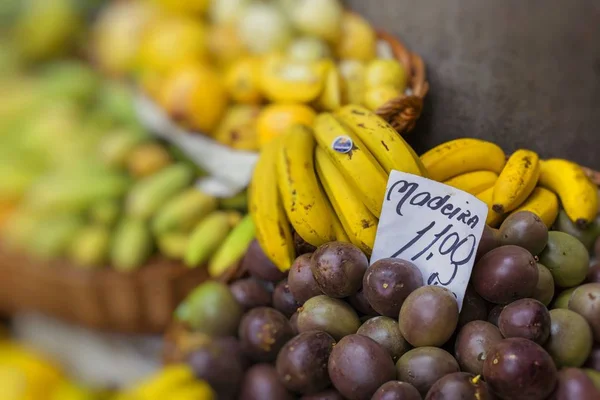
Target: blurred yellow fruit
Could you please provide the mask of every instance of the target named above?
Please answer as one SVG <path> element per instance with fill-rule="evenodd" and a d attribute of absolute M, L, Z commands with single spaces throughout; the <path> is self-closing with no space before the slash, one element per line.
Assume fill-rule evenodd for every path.
<path fill-rule="evenodd" d="M 208 33 L 208 48 L 211 56 L 220 66 L 227 66 L 236 60 L 246 55 L 247 51 L 234 26 L 226 25 L 210 25 Z"/>
<path fill-rule="evenodd" d="M 316 115 L 315 111 L 310 107 L 302 104 L 272 104 L 265 107 L 261 112 L 257 120 L 257 128 L 260 146 L 262 147 L 272 139 L 282 134 L 290 127 L 296 124 L 300 124 L 312 126 Z"/>
<path fill-rule="evenodd" d="M 255 151 L 259 149 L 257 130 L 257 118 L 260 113 L 260 107 L 253 105 L 236 105 L 229 108 L 219 125 L 214 135 L 215 140 L 229 147 L 239 150 Z"/>
<path fill-rule="evenodd" d="M 377 43 L 377 37 L 375 32 L 371 25 L 362 17 L 356 13 L 345 11 L 342 20 L 342 33 L 335 49 L 338 57 L 342 59 L 353 59 L 363 61 L 370 61 L 376 57 Z"/>
<path fill-rule="evenodd" d="M 307 62 L 320 60 L 331 56 L 331 50 L 328 44 L 324 40 L 314 37 L 306 36 L 308 37 L 301 37 L 294 40 L 287 49 L 287 54 L 289 58 L 295 61 L 302 61 Z"/>
<path fill-rule="evenodd" d="M 211 400 L 216 399 L 216 396 L 209 384 L 203 381 L 197 381 L 184 386 L 179 388 L 176 388 L 170 393 L 169 398 L 171 400 Z"/>
<path fill-rule="evenodd" d="M 402 64 L 398 61 L 393 59 L 376 59 L 367 64 L 366 75 L 366 83 L 367 87 L 376 87 L 386 85 L 394 87 L 400 92 L 404 92 L 405 89 L 408 82 L 408 75 L 406 70 Z"/>
<path fill-rule="evenodd" d="M 158 17 L 158 9 L 148 2 L 112 2 L 101 13 L 93 29 L 93 55 L 95 60 L 104 71 L 111 74 L 123 74 L 132 70 L 134 66 L 141 41 L 146 28 Z"/>
<path fill-rule="evenodd" d="M 83 20 L 75 3 L 70 0 L 31 0 L 22 2 L 22 7 L 14 22 L 15 32 L 15 40 L 18 48 L 27 59 L 37 61 L 57 56 L 63 55 L 72 50 L 78 40 L 83 27 Z"/>
<path fill-rule="evenodd" d="M 225 86 L 229 95 L 235 102 L 247 104 L 254 104 L 258 103 L 262 100 L 261 87 L 261 63 L 260 59 L 252 57 L 248 57 L 240 59 L 231 66 L 228 70 L 225 77 Z"/>
<path fill-rule="evenodd" d="M 33 400 L 44 399 L 57 388 L 64 378 L 60 370 L 54 365 L 43 359 L 38 355 L 33 353 L 26 349 L 9 343 L 5 343 L 0 346 L 0 386 L 3 399 L 12 400 Z"/>
<path fill-rule="evenodd" d="M 343 60 L 339 62 L 338 67 L 341 76 L 342 84 L 342 104 L 352 104 L 359 105 L 363 104 L 365 92 L 365 82 L 366 68 L 364 64 L 357 60 Z"/>
<path fill-rule="evenodd" d="M 166 10 L 184 14 L 186 15 L 193 14 L 205 14 L 208 10 L 210 4 L 210 0 L 154 0 Z"/>
<path fill-rule="evenodd" d="M 319 109 L 330 111 L 334 111 L 341 107 L 342 103 L 342 80 L 337 66 L 332 62 L 328 69 L 326 76 L 324 88 L 322 93 L 317 100 L 316 104 Z"/>
<path fill-rule="evenodd" d="M 137 75 L 137 83 L 144 93 L 156 101 L 159 100 L 161 90 L 164 79 L 164 75 L 155 71 L 149 70 L 141 70 Z"/>
<path fill-rule="evenodd" d="M 176 389 L 192 383 L 196 381 L 192 370 L 186 365 L 181 365 L 170 365 L 165 367 L 154 375 L 147 378 L 127 392 L 135 399 L 166 399 L 170 398 L 170 394 Z"/>
<path fill-rule="evenodd" d="M 316 99 L 322 91 L 327 70 L 327 62 L 322 61 L 310 62 L 296 62 L 279 55 L 275 54 L 267 57 L 263 60 L 261 78 L 261 84 L 262 90 L 266 97 L 273 102 L 286 103 L 308 103 Z"/>
<path fill-rule="evenodd" d="M 395 87 L 387 85 L 383 85 L 367 89 L 365 93 L 364 103 L 369 109 L 373 111 L 380 107 L 389 101 L 399 96 L 400 93 L 398 91 Z"/>
<path fill-rule="evenodd" d="M 143 38 L 139 51 L 138 64 L 140 68 L 153 70 L 162 73 L 168 70 L 173 66 L 192 61 L 205 59 L 207 55 L 206 31 L 201 21 L 181 16 L 169 16 L 151 24 Z"/>
<path fill-rule="evenodd" d="M 171 164 L 172 160 L 170 155 L 166 148 L 156 143 L 143 143 L 132 150 L 127 161 L 128 170 L 130 174 L 136 178 L 140 178 L 154 174 L 163 168 Z"/>
<path fill-rule="evenodd" d="M 214 69 L 207 65 L 200 63 L 190 63 L 179 67 L 167 77 L 161 90 L 160 103 L 171 117 L 176 121 L 189 128 L 208 134 L 212 133 L 227 108 L 227 96 L 221 78 Z"/>

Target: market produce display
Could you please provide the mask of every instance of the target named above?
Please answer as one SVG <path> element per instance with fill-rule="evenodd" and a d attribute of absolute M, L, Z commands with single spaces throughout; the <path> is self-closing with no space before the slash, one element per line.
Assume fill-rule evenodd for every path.
<path fill-rule="evenodd" d="M 296 243 L 297 256 L 287 274 L 282 272 L 254 242 L 243 261 L 243 267 L 250 274 L 230 283 L 208 282 L 196 288 L 176 311 L 177 326 L 166 339 L 170 345 L 166 360 L 189 365 L 196 377 L 209 383 L 219 399 L 456 399 L 600 399 L 599 328 L 600 282 L 590 266 L 589 250 L 575 237 L 560 231 L 550 231 L 534 213 L 524 211 L 512 215 L 503 222 L 500 231 L 507 234 L 492 234 L 494 228 L 486 227 L 461 312 L 454 296 L 447 288 L 426 285 L 419 269 L 409 261 L 398 259 L 382 259 L 369 266 L 367 255 L 358 247 L 347 242 L 333 241 L 308 249 L 305 243 Z"/>
<path fill-rule="evenodd" d="M 173 121 L 188 129 L 205 134 L 219 142 L 237 150 L 256 151 L 295 123 L 311 124 L 319 111 L 334 111 L 346 104 L 362 104 L 373 111 L 391 100 L 410 92 L 411 71 L 407 70 L 407 60 L 395 59 L 389 49 L 383 52 L 378 50 L 378 36 L 373 26 L 361 16 L 344 8 L 339 0 L 285 1 L 228 0 L 193 2 L 189 5 L 167 1 L 144 1 L 114 2 L 102 11 L 94 30 L 94 59 L 101 69 L 116 75 L 133 75 L 139 87 L 165 111 Z"/>
<path fill-rule="evenodd" d="M 17 76 L 8 84 L 17 95 L 4 98 L 0 107 L 3 116 L 0 136 L 3 179 L 0 188 L 3 209 L 2 242 L 4 247 L 26 253 L 40 260 L 66 259 L 77 267 L 92 269 L 107 266 L 126 273 L 141 268 L 155 253 L 169 259 L 184 261 L 190 267 L 209 266 L 210 276 L 218 277 L 241 258 L 254 236 L 253 221 L 246 214 L 246 196 L 244 192 L 233 198 L 219 199 L 194 188 L 195 180 L 203 173 L 177 149 L 153 138 L 140 128 L 136 120 L 129 91 L 119 84 L 107 81 L 82 64 L 74 62 L 58 62 L 49 65 L 36 75 Z"/>
<path fill-rule="evenodd" d="M 581 167 L 570 161 L 558 159 L 543 160 L 532 150 L 519 150 L 508 157 L 501 148 L 493 143 L 479 139 L 463 138 L 439 145 L 419 157 L 405 140 L 384 120 L 363 106 L 347 105 L 332 113 L 326 112 L 317 115 L 311 126 L 296 125 L 270 142 L 262 151 L 254 172 L 250 190 L 250 212 L 255 221 L 257 238 L 268 257 L 283 271 L 288 271 L 295 257 L 294 235 L 312 246 L 319 246 L 334 240 L 352 243 L 369 256 L 373 248 L 389 173 L 396 170 L 428 178 L 473 194 L 488 205 L 487 225 L 492 228 L 488 234 L 500 237 L 504 244 L 517 244 L 521 240 L 534 241 L 525 247 L 537 255 L 546 243 L 535 242 L 536 234 L 554 226 L 582 239 L 588 250 L 600 232 L 600 225 L 596 216 L 598 212 L 598 188 L 588 178 Z M 524 211 L 532 212 L 532 221 L 519 221 Z"/>

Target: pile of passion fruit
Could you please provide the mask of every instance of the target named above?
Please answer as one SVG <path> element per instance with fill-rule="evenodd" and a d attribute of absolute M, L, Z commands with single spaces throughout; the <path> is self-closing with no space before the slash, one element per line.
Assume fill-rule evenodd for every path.
<path fill-rule="evenodd" d="M 537 216 L 528 212 L 519 212 L 508 217 L 499 229 L 486 228 L 477 253 L 476 260 L 461 312 L 453 293 L 441 286 L 427 285 L 418 268 L 408 260 L 382 259 L 369 266 L 367 256 L 350 243 L 334 242 L 315 248 L 297 239 L 298 256 L 288 273 L 280 272 L 254 242 L 243 262 L 250 275 L 228 285 L 212 281 L 197 288 L 177 311 L 178 318 L 195 337 L 182 357 L 193 369 L 198 377 L 210 383 L 220 399 L 388 400 L 447 399 L 540 399 L 600 399 L 600 265 L 590 266 L 590 252 L 600 251 L 600 242 L 595 231 L 579 231 L 563 217 L 557 224 L 562 230 L 549 231 Z"/>

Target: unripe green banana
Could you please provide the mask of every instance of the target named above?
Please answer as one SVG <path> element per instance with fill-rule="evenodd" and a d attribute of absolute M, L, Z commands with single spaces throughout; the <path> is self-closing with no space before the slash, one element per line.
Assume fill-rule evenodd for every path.
<path fill-rule="evenodd" d="M 116 270 L 124 272 L 135 270 L 144 264 L 153 252 L 153 242 L 151 234 L 146 222 L 132 218 L 125 218 L 118 226 L 112 242 L 110 256 L 112 265 Z"/>
<path fill-rule="evenodd" d="M 93 223 L 107 227 L 114 226 L 120 216 L 122 207 L 120 200 L 110 199 L 102 200 L 95 203 L 91 208 L 89 212 L 90 219 Z"/>
<path fill-rule="evenodd" d="M 143 220 L 150 219 L 164 203 L 190 185 L 194 177 L 192 169 L 184 164 L 174 164 L 136 183 L 129 193 L 126 202 L 127 215 Z"/>
<path fill-rule="evenodd" d="M 111 236 L 110 231 L 106 226 L 96 225 L 92 225 L 84 228 L 79 231 L 76 237 L 71 244 L 69 250 L 69 257 L 77 266 L 86 267 L 98 267 L 103 265 L 107 262 L 110 249 Z"/>
<path fill-rule="evenodd" d="M 30 251 L 35 255 L 44 259 L 53 259 L 62 256 L 81 229 L 83 225 L 83 221 L 80 217 L 72 215 L 54 217 L 39 224 L 30 245 Z"/>
<path fill-rule="evenodd" d="M 182 260 L 185 256 L 188 247 L 190 236 L 186 233 L 176 232 L 172 232 L 161 235 L 157 238 L 157 242 L 158 248 L 161 254 L 170 259 L 177 260 Z"/>
<path fill-rule="evenodd" d="M 208 269 L 210 277 L 217 277 L 221 275 L 243 257 L 252 241 L 255 237 L 255 227 L 250 215 L 248 213 L 231 232 L 210 260 Z"/>
<path fill-rule="evenodd" d="M 189 267 L 196 267 L 207 261 L 214 253 L 225 239 L 231 230 L 230 219 L 229 215 L 225 212 L 221 211 L 215 211 L 199 223 L 193 231 L 192 231 L 186 252 L 184 262 Z"/>
<path fill-rule="evenodd" d="M 27 195 L 26 202 L 31 209 L 52 214 L 59 213 L 76 213 L 88 209 L 100 199 L 114 199 L 123 196 L 126 192 L 130 185 L 130 180 L 125 176 L 119 173 L 98 172 L 94 171 L 72 176 L 57 176 L 41 181 L 32 188 Z"/>
<path fill-rule="evenodd" d="M 158 210 L 157 214 L 152 221 L 152 227 L 154 235 L 161 235 L 170 231 L 180 231 L 187 232 L 192 228 L 201 220 L 216 209 L 218 204 L 218 200 L 212 196 L 206 194 L 194 188 L 190 188 L 174 197 Z"/>

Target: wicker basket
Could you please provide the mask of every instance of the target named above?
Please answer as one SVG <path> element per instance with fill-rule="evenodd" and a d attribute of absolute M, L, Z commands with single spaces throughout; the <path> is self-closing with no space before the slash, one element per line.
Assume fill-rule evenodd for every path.
<path fill-rule="evenodd" d="M 376 113 L 383 118 L 389 123 L 401 134 L 409 133 L 414 127 L 418 118 L 420 117 L 423 107 L 423 101 L 429 89 L 429 84 L 426 78 L 425 64 L 419 55 L 408 50 L 406 46 L 395 37 L 385 32 L 379 31 L 378 36 L 379 40 L 386 43 L 390 47 L 393 57 L 401 63 L 409 73 L 409 77 L 408 86 L 405 94 L 389 101 L 377 109 Z"/>
<path fill-rule="evenodd" d="M 0 313 L 7 315 L 23 311 L 37 311 L 70 322 L 98 330 L 136 334 L 163 333 L 171 321 L 173 310 L 193 288 L 208 278 L 205 268 L 188 269 L 179 263 L 156 257 L 140 270 L 130 273 L 120 273 L 108 268 L 97 270 L 85 270 L 73 266 L 66 262 L 42 262 L 31 259 L 21 254 L 14 254 L 0 247 Z"/>

